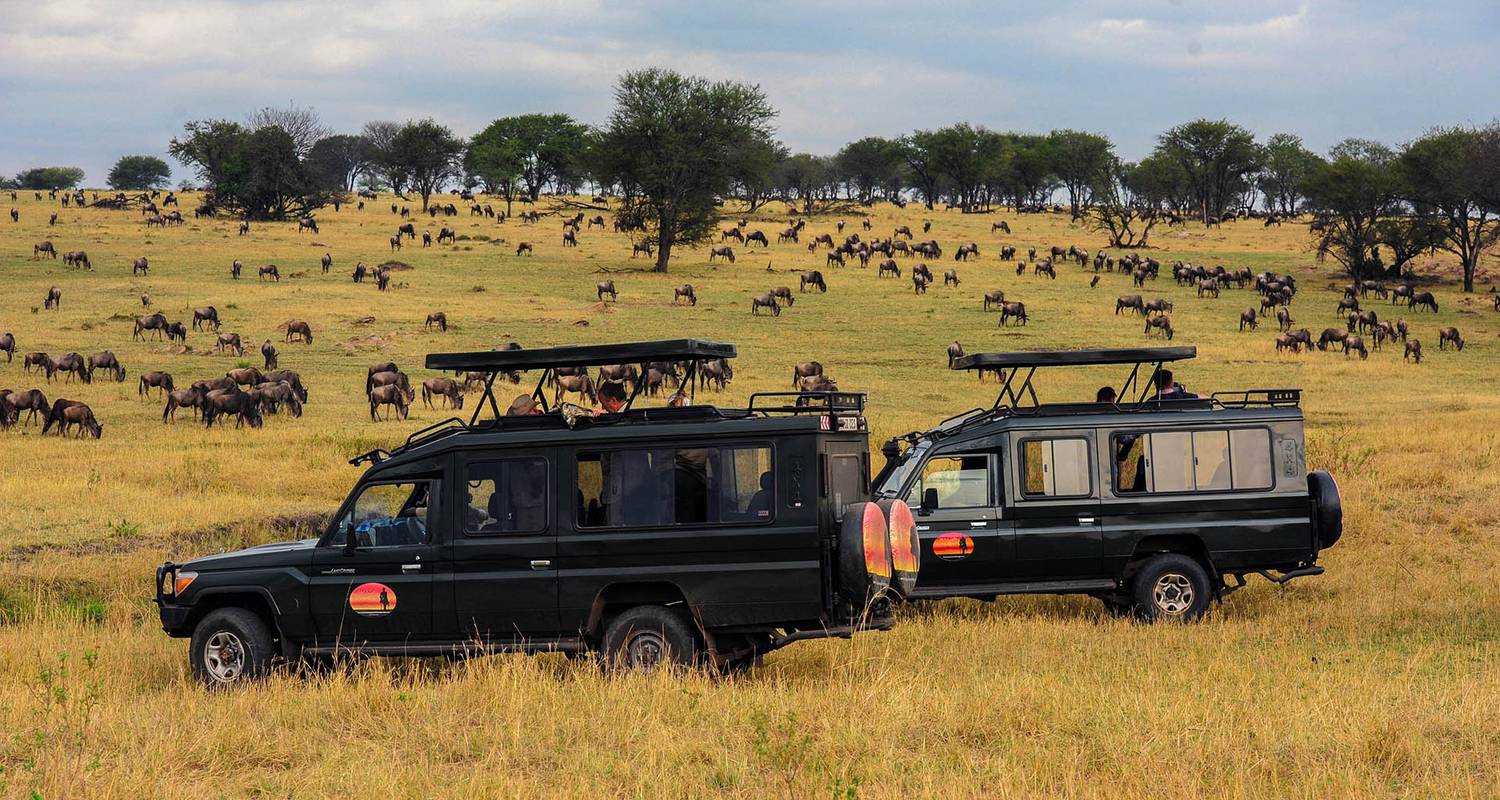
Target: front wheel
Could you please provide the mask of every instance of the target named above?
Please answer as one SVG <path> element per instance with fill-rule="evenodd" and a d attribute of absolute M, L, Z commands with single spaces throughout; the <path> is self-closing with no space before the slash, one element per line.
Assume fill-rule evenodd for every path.
<path fill-rule="evenodd" d="M 270 672 L 275 653 L 270 627 L 260 616 L 244 608 L 222 608 L 209 613 L 196 626 L 190 641 L 190 663 L 194 677 L 210 688 L 223 688 L 262 678 Z"/>
<path fill-rule="evenodd" d="M 1150 558 L 1141 567 L 1134 577 L 1131 588 L 1131 600 L 1135 613 L 1140 619 L 1153 622 L 1164 621 L 1192 622 L 1198 620 L 1207 610 L 1212 597 L 1209 577 L 1203 566 L 1196 560 L 1182 554 L 1162 554 Z"/>
<path fill-rule="evenodd" d="M 692 625 L 680 611 L 660 606 L 641 606 L 627 610 L 610 623 L 604 635 L 601 650 L 608 664 L 613 667 L 649 673 L 664 668 L 691 667 L 699 661 L 700 649 Z"/>

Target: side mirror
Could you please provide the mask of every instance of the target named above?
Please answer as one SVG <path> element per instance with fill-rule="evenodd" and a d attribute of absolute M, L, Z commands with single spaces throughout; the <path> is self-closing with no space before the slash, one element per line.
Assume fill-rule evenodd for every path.
<path fill-rule="evenodd" d="M 926 488 L 923 492 L 921 501 L 920 510 L 923 513 L 929 513 L 939 508 L 938 493 L 936 488 Z"/>

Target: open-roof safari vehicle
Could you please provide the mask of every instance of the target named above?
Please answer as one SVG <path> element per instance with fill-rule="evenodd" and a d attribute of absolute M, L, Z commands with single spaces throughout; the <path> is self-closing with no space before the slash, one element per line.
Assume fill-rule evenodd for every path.
<path fill-rule="evenodd" d="M 1112 612 L 1150 619 L 1197 619 L 1213 600 L 1243 586 L 1247 575 L 1258 574 L 1278 583 L 1323 572 L 1315 563 L 1321 550 L 1335 544 L 1342 531 L 1338 489 L 1327 472 L 1306 473 L 1299 390 L 1269 389 L 1217 393 L 1203 398 L 1157 399 L 1156 379 L 1165 363 L 1195 357 L 1195 347 L 970 354 L 954 360 L 951 368 L 999 373 L 1002 385 L 994 405 L 954 416 L 931 429 L 894 438 L 881 449 L 888 460 L 874 482 L 874 497 L 903 499 L 915 510 L 923 560 L 913 598 L 976 597 L 1026 593 L 1083 593 L 1099 598 Z M 1039 368 L 1130 364 L 1128 376 L 1111 402 L 1040 404 L 1033 382 Z"/>
<path fill-rule="evenodd" d="M 705 365 L 735 356 L 732 344 L 684 341 L 428 355 L 428 369 L 488 372 L 489 379 L 471 420 L 450 419 L 413 434 L 402 447 L 363 454 L 350 463 L 370 465 L 318 539 L 262 546 L 158 568 L 156 601 L 167 634 L 189 638 L 193 673 L 212 686 L 263 675 L 277 658 L 292 662 L 352 653 L 423 656 L 508 651 L 602 652 L 613 662 L 635 667 L 703 663 L 734 670 L 790 642 L 891 626 L 891 603 L 916 582 L 914 521 L 905 503 L 868 503 L 868 438 L 863 395 L 837 392 L 754 394 L 744 410 L 702 406 L 634 408 L 596 416 L 572 407 L 532 416 L 502 416 L 494 395 L 495 377 L 524 370 L 540 374 L 533 397 L 545 410 L 547 386 L 557 369 L 608 365 L 680 362 L 685 386 L 696 392 Z"/>

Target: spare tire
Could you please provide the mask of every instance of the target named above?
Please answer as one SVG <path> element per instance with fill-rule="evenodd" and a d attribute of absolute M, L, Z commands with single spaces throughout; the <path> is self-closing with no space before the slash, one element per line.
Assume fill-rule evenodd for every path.
<path fill-rule="evenodd" d="M 887 552 L 891 565 L 891 586 L 895 593 L 903 598 L 909 596 L 916 586 L 918 575 L 921 549 L 915 522 L 909 506 L 904 501 L 888 498 L 876 502 L 886 521 L 888 546 Z"/>
<path fill-rule="evenodd" d="M 885 515 L 874 502 L 853 503 L 846 508 L 839 535 L 838 547 L 839 585 L 844 596 L 859 609 L 890 589 L 891 565 Z"/>
<path fill-rule="evenodd" d="M 1312 523 L 1315 539 L 1320 550 L 1330 547 L 1338 541 L 1342 533 L 1342 510 L 1340 494 L 1336 482 L 1329 472 L 1319 470 L 1310 472 L 1307 477 L 1309 494 L 1312 506 Z"/>

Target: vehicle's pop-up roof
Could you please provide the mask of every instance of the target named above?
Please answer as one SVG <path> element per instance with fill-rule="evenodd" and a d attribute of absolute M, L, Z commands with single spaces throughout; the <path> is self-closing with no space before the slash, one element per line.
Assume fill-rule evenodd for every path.
<path fill-rule="evenodd" d="M 955 370 L 974 370 L 997 373 L 1003 384 L 992 409 L 1021 409 L 1023 396 L 1030 399 L 1032 408 L 1041 406 L 1032 381 L 1039 368 L 1077 366 L 1132 365 L 1133 369 L 1116 395 L 1123 401 L 1136 385 L 1141 365 L 1154 364 L 1151 375 L 1141 386 L 1140 402 L 1144 402 L 1149 394 L 1156 375 L 1165 363 L 1195 358 L 1197 348 L 1190 346 L 1173 347 L 1021 351 L 972 353 L 955 359 L 949 367 Z M 1015 380 L 1018 375 L 1023 375 L 1018 385 Z"/>

